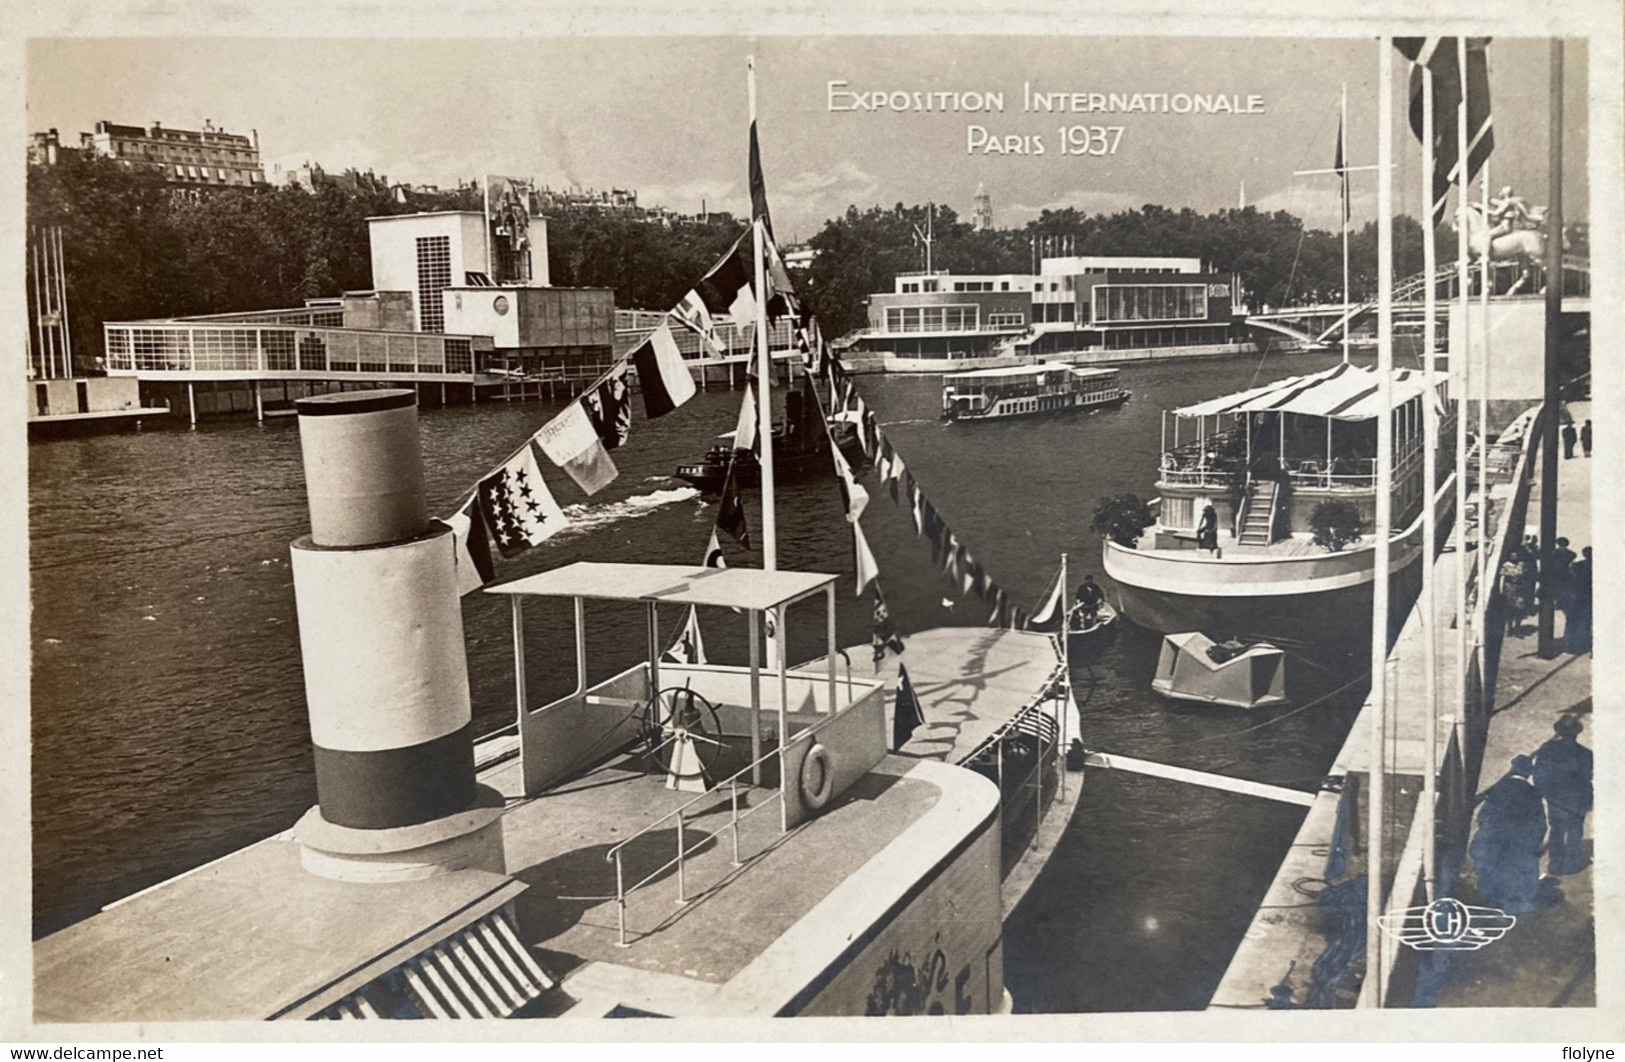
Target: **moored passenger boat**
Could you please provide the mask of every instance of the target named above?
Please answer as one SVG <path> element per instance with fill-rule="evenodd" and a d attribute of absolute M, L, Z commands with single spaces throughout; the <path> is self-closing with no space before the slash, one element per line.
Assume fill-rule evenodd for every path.
<path fill-rule="evenodd" d="M 1122 610 L 1133 622 L 1162 632 L 1206 630 L 1222 638 L 1234 635 L 1324 644 L 1369 627 L 1375 551 L 1371 531 L 1377 494 L 1376 439 L 1380 408 L 1376 371 L 1345 364 L 1318 373 L 1291 378 L 1171 411 L 1156 484 L 1155 519 L 1132 546 L 1108 537 L 1103 545 L 1105 572 L 1117 583 Z M 1403 369 L 1394 373 L 1393 533 L 1389 572 L 1399 601 L 1419 587 L 1423 507 L 1430 490 L 1424 480 L 1423 430 L 1424 374 Z M 1448 504 L 1453 494 L 1435 486 L 1435 504 Z M 1181 423 L 1196 427 L 1196 438 L 1181 438 Z M 1446 418 L 1438 436 L 1449 439 L 1453 420 Z"/>
<path fill-rule="evenodd" d="M 1041 363 L 1036 365 L 1004 367 L 950 375 L 945 378 L 943 392 L 943 417 L 952 420 L 975 420 L 1040 415 L 1113 405 L 1126 399 L 1130 394 L 1120 386 L 1118 369 L 1082 369 L 1059 363 Z"/>

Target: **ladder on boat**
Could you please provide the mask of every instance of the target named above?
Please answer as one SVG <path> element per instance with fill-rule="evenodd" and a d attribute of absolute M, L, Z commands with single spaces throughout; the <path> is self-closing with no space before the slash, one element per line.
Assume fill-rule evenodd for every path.
<path fill-rule="evenodd" d="M 1279 484 L 1271 480 L 1254 479 L 1249 483 L 1243 506 L 1242 516 L 1238 526 L 1237 540 L 1239 545 L 1252 545 L 1267 546 L 1273 541 L 1273 520 Z"/>

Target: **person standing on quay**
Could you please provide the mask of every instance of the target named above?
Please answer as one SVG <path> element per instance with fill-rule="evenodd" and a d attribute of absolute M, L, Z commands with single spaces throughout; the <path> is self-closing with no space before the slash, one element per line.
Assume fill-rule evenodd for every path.
<path fill-rule="evenodd" d="M 1563 596 L 1559 601 L 1564 613 L 1564 651 L 1577 654 L 1591 651 L 1592 630 L 1592 546 L 1583 548 L 1581 559 L 1574 561 L 1569 567 Z"/>
<path fill-rule="evenodd" d="M 1534 781 L 1537 790 L 1545 801 L 1549 828 L 1547 840 L 1548 872 L 1554 875 L 1573 874 L 1583 869 L 1587 863 L 1583 846 L 1584 820 L 1593 803 L 1593 752 L 1576 741 L 1583 727 L 1577 718 L 1565 714 L 1554 723 L 1554 737 L 1545 742 L 1535 754 Z"/>
<path fill-rule="evenodd" d="M 1577 429 L 1570 420 L 1562 426 L 1561 435 L 1564 451 L 1564 459 L 1572 459 L 1574 455 L 1574 450 L 1578 437 Z"/>
<path fill-rule="evenodd" d="M 1521 755 L 1512 758 L 1510 772 L 1483 793 L 1476 832 L 1468 848 L 1475 868 L 1477 889 L 1487 903 L 1513 915 L 1536 910 L 1539 906 L 1540 849 L 1547 827 L 1541 798 L 1532 781 L 1534 766 L 1530 757 Z"/>
<path fill-rule="evenodd" d="M 1590 419 L 1586 419 L 1583 424 L 1579 432 L 1579 438 L 1584 457 L 1589 458 L 1591 454 L 1593 439 L 1593 433 L 1592 424 Z"/>

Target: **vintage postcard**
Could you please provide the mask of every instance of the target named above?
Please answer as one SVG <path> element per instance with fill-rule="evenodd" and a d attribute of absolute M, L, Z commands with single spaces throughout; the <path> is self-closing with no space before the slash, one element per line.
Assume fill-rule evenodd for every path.
<path fill-rule="evenodd" d="M 132 4 L 8 8 L 4 274 L 5 764 L 4 1037 L 19 1044 L 625 1040 L 1546 1041 L 1589 1051 L 1621 1040 L 1621 770 L 1620 457 L 1622 44 L 1617 9 L 1592 1 L 1534 14 L 1511 2 L 1295 7 L 954 5 L 896 14 L 847 2 L 817 13 L 728 1 L 681 14 L 632 5 L 426 4 L 277 4 L 193 12 Z"/>

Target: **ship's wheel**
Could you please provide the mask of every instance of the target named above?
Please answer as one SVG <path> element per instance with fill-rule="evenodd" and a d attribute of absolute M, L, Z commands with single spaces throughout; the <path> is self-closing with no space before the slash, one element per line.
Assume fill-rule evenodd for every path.
<path fill-rule="evenodd" d="M 714 707 L 705 697 L 686 686 L 662 689 L 646 704 L 640 723 L 640 734 L 651 762 L 680 788 L 705 787 L 710 780 L 710 769 L 721 753 L 724 746 L 720 722 Z"/>

